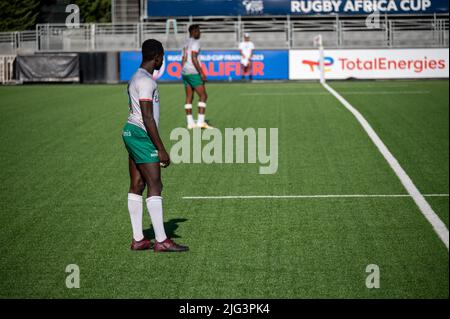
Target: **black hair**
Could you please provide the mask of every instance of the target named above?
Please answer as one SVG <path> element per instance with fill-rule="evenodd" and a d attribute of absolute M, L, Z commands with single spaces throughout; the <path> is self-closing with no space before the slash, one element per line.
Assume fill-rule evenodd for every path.
<path fill-rule="evenodd" d="M 188 31 L 189 29 L 189 34 L 192 34 L 192 32 L 200 28 L 201 27 L 197 24 L 192 24 L 191 26 L 190 24 Z"/>
<path fill-rule="evenodd" d="M 149 39 L 145 41 L 144 41 L 142 45 L 142 51 L 143 61 L 149 61 L 153 60 L 156 56 L 160 55 L 164 50 L 162 43 L 154 39 Z"/>

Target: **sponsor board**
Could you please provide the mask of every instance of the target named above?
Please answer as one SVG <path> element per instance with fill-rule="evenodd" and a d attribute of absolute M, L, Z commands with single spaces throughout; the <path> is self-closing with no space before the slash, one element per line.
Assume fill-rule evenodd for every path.
<path fill-rule="evenodd" d="M 194 1 L 190 0 L 147 0 L 147 14 L 149 17 L 206 16 L 219 16 L 290 15 L 329 15 L 333 14 L 346 15 L 366 15 L 377 11 L 388 14 L 417 14 L 448 13 L 448 1 L 444 0 L 198 0 Z"/>
<path fill-rule="evenodd" d="M 381 13 L 392 14 L 430 13 L 444 13 L 448 12 L 448 2 L 436 0 L 292 0 L 290 8 L 292 14 L 306 15 L 311 14 L 362 14 L 360 15 L 370 14 L 376 11 Z"/>
<path fill-rule="evenodd" d="M 240 54 L 238 50 L 230 50 L 226 51 L 201 51 L 200 58 L 203 69 L 208 79 L 212 81 L 230 81 L 240 79 L 242 75 L 241 60 Z M 253 78 L 256 80 L 287 80 L 289 73 L 289 55 L 287 50 L 255 50 L 252 62 Z M 163 67 L 159 71 L 154 73 L 154 77 L 161 81 L 181 81 L 182 64 L 181 66 L 182 55 L 180 51 L 166 51 Z M 141 52 L 121 52 L 120 57 L 120 80 L 125 82 L 129 80 L 141 63 Z"/>
<path fill-rule="evenodd" d="M 416 78 L 449 78 L 449 49 L 401 49 L 369 50 L 365 49 L 363 50 L 325 50 L 324 55 L 325 79 L 347 79 L 351 78 L 362 79 Z M 319 63 L 319 50 L 291 50 L 289 56 L 289 79 L 294 80 L 308 80 L 320 78 Z"/>

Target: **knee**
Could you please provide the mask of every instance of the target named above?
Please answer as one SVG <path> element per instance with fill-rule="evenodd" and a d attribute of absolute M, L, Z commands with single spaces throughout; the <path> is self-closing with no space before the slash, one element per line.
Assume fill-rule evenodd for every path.
<path fill-rule="evenodd" d="M 157 180 L 151 181 L 148 185 L 149 191 L 153 194 L 161 194 L 163 187 L 163 185 L 161 179 L 159 179 Z"/>
<path fill-rule="evenodd" d="M 206 92 L 204 92 L 201 97 L 201 100 L 204 102 L 206 102 L 208 98 L 208 96 Z"/>
<path fill-rule="evenodd" d="M 138 180 L 131 183 L 130 188 L 130 193 L 132 193 L 142 195 L 143 192 L 145 188 L 145 184 L 142 180 Z"/>

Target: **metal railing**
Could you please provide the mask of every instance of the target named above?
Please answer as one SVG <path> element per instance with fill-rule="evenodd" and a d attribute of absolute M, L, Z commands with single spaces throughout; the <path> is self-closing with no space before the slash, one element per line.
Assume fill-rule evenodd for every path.
<path fill-rule="evenodd" d="M 16 57 L 15 55 L 0 55 L 0 84 L 4 84 L 17 82 L 13 80 L 14 76 L 13 72 L 14 70 L 14 61 Z"/>
<path fill-rule="evenodd" d="M 339 19 L 306 19 L 282 17 L 241 21 L 240 17 L 213 21 L 204 20 L 200 22 L 202 27 L 202 49 L 228 49 L 237 48 L 244 32 L 249 32 L 256 47 L 260 49 L 278 49 L 313 48 L 313 38 L 321 33 L 325 48 L 386 48 L 449 47 L 449 29 L 448 16 L 435 18 L 382 18 L 377 28 L 367 28 L 365 18 Z M 81 24 L 76 28 L 69 28 L 63 24 L 39 24 L 34 31 L 0 33 L 0 54 L 11 54 L 41 52 L 121 51 L 126 50 L 138 50 L 142 42 L 150 37 L 161 41 L 167 50 L 179 50 L 186 38 L 188 26 L 193 19 L 182 21 L 168 20 L 129 24 Z"/>
<path fill-rule="evenodd" d="M 14 55 L 18 53 L 31 53 L 35 52 L 37 47 L 36 44 L 37 35 L 36 31 L 24 31 L 20 32 L 0 32 L 0 55 Z"/>

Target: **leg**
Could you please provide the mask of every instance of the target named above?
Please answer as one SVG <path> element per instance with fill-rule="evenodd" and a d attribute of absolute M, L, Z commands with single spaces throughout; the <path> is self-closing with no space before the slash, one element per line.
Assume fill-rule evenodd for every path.
<path fill-rule="evenodd" d="M 160 252 L 179 252 L 188 250 L 187 246 L 182 246 L 175 243 L 171 240 L 167 238 L 164 227 L 163 218 L 163 212 L 161 192 L 162 192 L 161 172 L 160 163 L 149 163 L 137 165 L 148 187 L 148 197 L 146 201 L 155 234 L 156 241 L 154 246 L 154 250 Z"/>
<path fill-rule="evenodd" d="M 197 126 L 204 129 L 205 123 L 206 103 L 208 98 L 204 84 L 199 86 L 194 88 L 195 92 L 199 95 L 198 112 L 198 119 Z"/>
<path fill-rule="evenodd" d="M 243 71 L 242 76 L 244 80 L 245 78 L 248 74 L 248 65 L 244 66 L 243 67 Z"/>
<path fill-rule="evenodd" d="M 147 206 L 150 216 L 154 230 L 157 242 L 164 242 L 167 238 L 165 231 L 163 222 L 162 199 L 161 194 L 162 190 L 161 173 L 160 163 L 158 162 L 156 163 L 151 163 L 139 164 L 138 167 L 146 183 L 148 190 L 148 195 L 146 200 Z"/>
<path fill-rule="evenodd" d="M 155 163 L 150 163 L 140 164 L 137 166 L 141 175 L 143 178 L 148 189 L 148 194 L 147 198 L 154 196 L 161 196 L 162 191 L 161 170 L 160 163 L 159 162 Z"/>
<path fill-rule="evenodd" d="M 179 252 L 188 250 L 187 247 L 179 245 L 168 239 L 164 227 L 162 200 L 161 194 L 163 186 L 161 180 L 161 167 L 158 161 L 157 163 L 151 163 L 139 164 L 138 168 L 145 181 L 148 189 L 147 208 L 151 218 L 156 240 L 154 247 L 154 251 L 167 252 L 172 251 Z"/>
<path fill-rule="evenodd" d="M 192 107 L 193 97 L 194 93 L 192 87 L 189 85 L 185 85 L 186 98 L 185 102 L 185 109 L 187 121 L 187 125 L 189 129 L 195 127 L 195 123 L 193 119 L 192 112 Z"/>
<path fill-rule="evenodd" d="M 147 241 L 143 241 L 144 237 L 142 229 L 142 225 L 143 203 L 142 194 L 145 187 L 145 184 L 141 175 L 133 159 L 129 157 L 129 163 L 130 185 L 128 196 L 128 208 L 130 216 L 132 226 L 133 234 L 133 240 L 132 244 L 131 249 L 136 250 L 141 250 L 150 248 L 150 243 Z"/>
<path fill-rule="evenodd" d="M 248 68 L 248 72 L 250 81 L 252 81 L 253 74 L 252 67 L 252 63 L 253 62 L 249 61 Z"/>
<path fill-rule="evenodd" d="M 206 103 L 207 101 L 208 96 L 206 92 L 206 89 L 204 85 L 201 85 L 194 88 L 195 92 L 197 93 L 199 97 L 199 101 L 202 102 Z"/>
<path fill-rule="evenodd" d="M 145 184 L 142 176 L 135 163 L 133 159 L 129 157 L 129 164 L 130 184 L 129 193 L 138 195 L 142 196 L 142 194 L 145 188 Z"/>
<path fill-rule="evenodd" d="M 186 96 L 185 105 L 192 105 L 193 99 L 193 92 L 194 94 L 192 87 L 188 85 L 186 85 L 185 88 Z M 192 114 L 192 109 L 186 108 L 186 115 Z"/>

